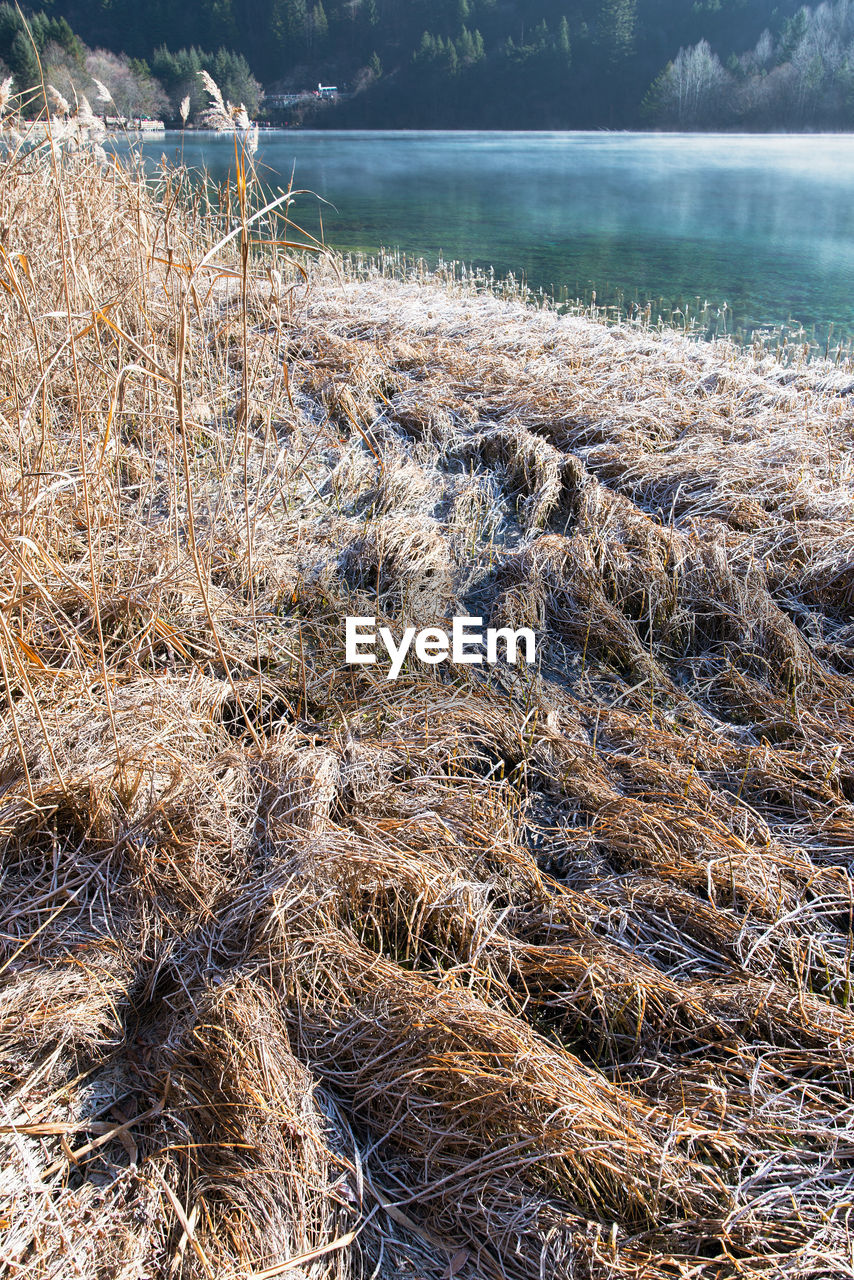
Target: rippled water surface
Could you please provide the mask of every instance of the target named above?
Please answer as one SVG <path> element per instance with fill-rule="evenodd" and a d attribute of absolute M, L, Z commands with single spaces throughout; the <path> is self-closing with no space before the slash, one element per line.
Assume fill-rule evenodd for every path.
<path fill-rule="evenodd" d="M 257 161 L 269 182 L 308 188 L 328 203 L 301 197 L 300 215 L 306 228 L 318 232 L 321 215 L 326 242 L 341 250 L 399 249 L 432 262 L 440 256 L 523 275 L 531 286 L 585 297 L 595 288 L 601 301 L 654 299 L 657 308 L 727 302 L 729 323 L 743 329 L 795 320 L 826 335 L 827 324 L 854 334 L 854 136 L 764 136 L 577 133 L 459 133 L 274 131 L 262 134 Z M 183 146 L 184 159 L 222 179 L 234 163 L 234 144 L 229 138 L 187 133 Z M 174 156 L 181 146 L 180 134 L 144 144 L 148 157 Z"/>

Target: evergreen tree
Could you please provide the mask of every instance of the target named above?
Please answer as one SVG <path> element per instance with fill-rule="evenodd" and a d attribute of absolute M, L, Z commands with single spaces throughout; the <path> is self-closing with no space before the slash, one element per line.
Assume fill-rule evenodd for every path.
<path fill-rule="evenodd" d="M 435 60 L 437 55 L 437 45 L 436 38 L 429 32 L 425 30 L 423 33 L 418 47 L 413 55 L 413 60 L 423 65 L 427 65 Z"/>
<path fill-rule="evenodd" d="M 4 54 L 4 59 L 14 77 L 14 87 L 17 92 L 23 92 L 36 86 L 39 81 L 39 68 L 37 58 L 31 42 L 24 31 L 18 30 L 12 37 L 8 49 Z"/>
<path fill-rule="evenodd" d="M 557 42 L 557 47 L 559 52 L 568 64 L 571 59 L 571 45 L 568 20 L 565 13 L 561 19 L 558 29 Z"/>
<path fill-rule="evenodd" d="M 317 3 L 313 8 L 311 12 L 311 25 L 313 41 L 315 45 L 324 45 L 328 37 L 329 31 L 327 17 L 322 3 Z"/>
<path fill-rule="evenodd" d="M 240 54 L 221 47 L 213 57 L 212 63 L 206 69 L 210 70 L 224 97 L 236 105 L 244 104 L 250 116 L 256 115 L 260 104 L 262 93 L 261 86 L 252 74 L 246 59 Z"/>
<path fill-rule="evenodd" d="M 606 52 L 606 57 L 611 66 L 624 62 L 632 53 L 635 38 L 636 20 L 636 0 L 603 0 L 601 11 L 601 42 Z"/>
<path fill-rule="evenodd" d="M 464 25 L 456 46 L 459 59 L 463 64 L 469 65 L 475 61 L 475 45 L 471 34 Z"/>

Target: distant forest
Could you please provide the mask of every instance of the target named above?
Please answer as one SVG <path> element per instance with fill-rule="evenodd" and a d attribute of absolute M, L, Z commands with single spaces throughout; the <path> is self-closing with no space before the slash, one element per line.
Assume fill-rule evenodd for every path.
<path fill-rule="evenodd" d="M 854 0 L 831 0 L 808 8 L 787 0 L 314 0 L 44 0 L 39 9 L 26 11 L 48 77 L 62 93 L 89 92 L 94 77 L 107 85 L 124 115 L 159 115 L 174 123 L 187 96 L 190 121 L 199 120 L 207 104 L 197 70 L 208 69 L 231 101 L 245 103 L 251 115 L 265 114 L 263 92 L 293 91 L 331 82 L 346 91 L 334 102 L 306 101 L 290 113 L 291 122 L 334 127 L 547 128 L 627 127 L 781 129 L 854 129 Z M 24 89 L 38 78 L 33 49 L 14 6 L 0 3 L 0 69 Z"/>

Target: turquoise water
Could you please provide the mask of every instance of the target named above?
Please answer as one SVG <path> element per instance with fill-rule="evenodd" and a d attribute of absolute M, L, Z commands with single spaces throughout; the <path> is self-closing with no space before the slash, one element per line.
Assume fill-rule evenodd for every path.
<path fill-rule="evenodd" d="M 315 234 L 321 221 L 327 242 L 340 250 L 398 249 L 433 262 L 440 256 L 523 276 L 530 286 L 587 298 L 595 288 L 600 302 L 655 300 L 655 307 L 728 303 L 727 327 L 746 330 L 795 320 L 825 336 L 831 322 L 839 333 L 854 334 L 854 135 L 682 135 L 579 133 L 315 132 L 262 132 L 257 160 L 263 176 L 274 185 L 286 183 L 293 172 L 295 186 L 309 189 L 328 203 L 302 196 L 295 215 Z M 187 134 L 182 148 L 186 163 L 205 166 L 220 179 L 234 166 L 233 142 L 227 137 Z M 178 134 L 144 144 L 148 157 L 175 156 L 182 142 Z"/>

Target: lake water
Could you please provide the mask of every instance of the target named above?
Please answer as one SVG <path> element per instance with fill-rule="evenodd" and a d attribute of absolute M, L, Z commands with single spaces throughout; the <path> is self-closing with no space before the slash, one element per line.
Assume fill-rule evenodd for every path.
<path fill-rule="evenodd" d="M 531 287 L 587 298 L 595 288 L 600 302 L 653 300 L 657 311 L 679 304 L 728 303 L 727 326 L 743 330 L 795 320 L 825 337 L 831 322 L 836 336 L 854 334 L 854 135 L 674 135 L 604 133 L 262 132 L 256 162 L 267 181 L 309 189 L 327 203 L 301 196 L 294 215 L 316 234 L 321 218 L 327 243 L 340 250 L 372 252 L 383 246 L 434 262 L 441 256 L 525 277 Z M 187 133 L 183 145 L 184 161 L 222 179 L 234 163 L 233 143 L 228 137 Z M 179 133 L 144 144 L 149 158 L 174 157 L 182 142 Z"/>

